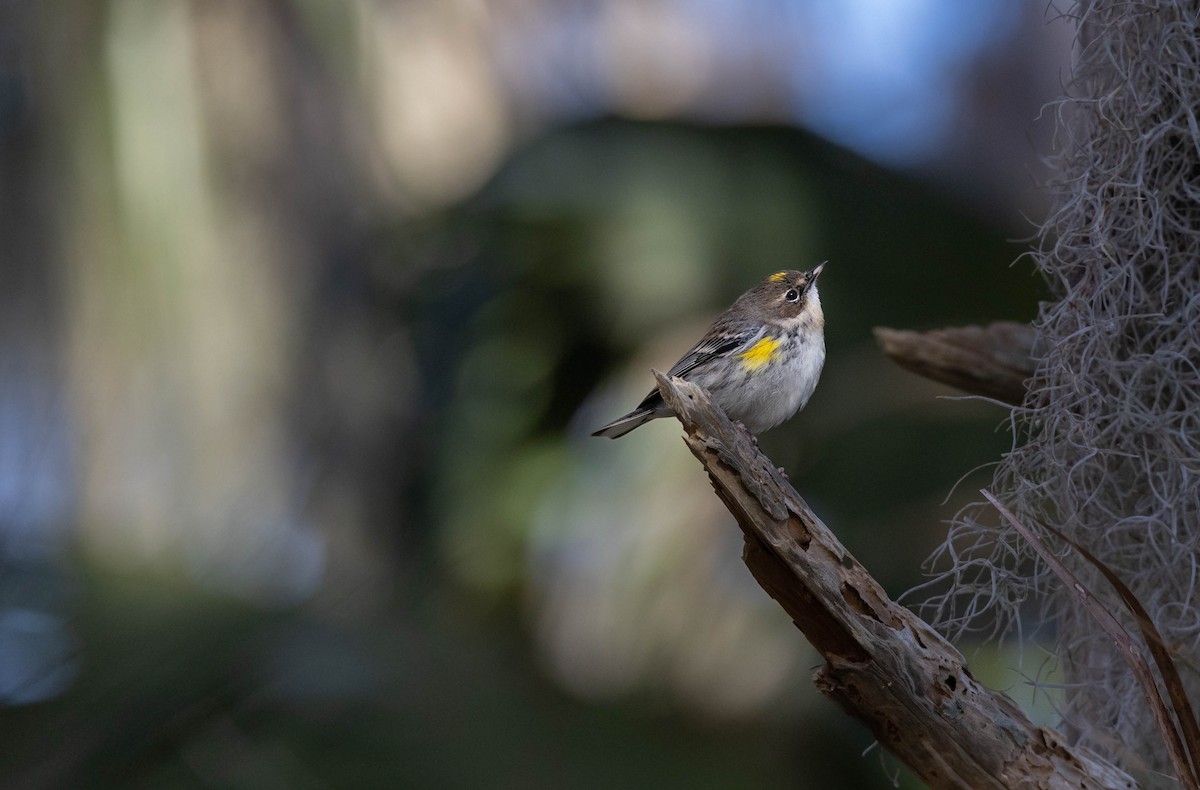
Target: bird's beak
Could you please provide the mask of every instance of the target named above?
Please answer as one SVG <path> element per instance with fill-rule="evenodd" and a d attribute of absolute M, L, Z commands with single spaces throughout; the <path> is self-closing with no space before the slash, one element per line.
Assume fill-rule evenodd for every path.
<path fill-rule="evenodd" d="M 828 262 L 827 260 L 815 267 L 807 273 L 806 279 L 810 285 L 816 282 L 816 281 L 824 269 Z"/>

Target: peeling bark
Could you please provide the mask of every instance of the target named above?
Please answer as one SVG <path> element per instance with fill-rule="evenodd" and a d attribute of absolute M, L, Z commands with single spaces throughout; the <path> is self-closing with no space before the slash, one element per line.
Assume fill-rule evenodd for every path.
<path fill-rule="evenodd" d="M 708 472 L 716 492 L 734 516 L 745 535 L 744 561 L 761 586 L 779 603 L 826 661 L 813 680 L 820 690 L 869 727 L 879 741 L 933 788 L 1135 788 L 1134 780 L 1093 753 L 1068 746 L 1057 731 L 1034 725 L 1007 695 L 987 689 L 973 678 L 962 655 L 929 625 L 893 601 L 820 520 L 741 426 L 735 426 L 711 401 L 704 390 L 680 379 L 670 379 L 656 371 L 660 392 L 685 426 L 685 442 Z"/>

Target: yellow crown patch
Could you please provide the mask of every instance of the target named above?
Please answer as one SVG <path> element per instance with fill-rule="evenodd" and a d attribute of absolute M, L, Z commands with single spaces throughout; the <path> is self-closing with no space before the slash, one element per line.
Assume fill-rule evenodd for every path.
<path fill-rule="evenodd" d="M 772 282 L 780 282 L 786 279 L 788 272 L 786 271 L 780 271 L 767 278 Z"/>

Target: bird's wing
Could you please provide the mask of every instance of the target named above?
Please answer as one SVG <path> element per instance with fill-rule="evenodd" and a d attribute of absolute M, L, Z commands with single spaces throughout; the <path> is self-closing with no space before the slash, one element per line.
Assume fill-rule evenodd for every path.
<path fill-rule="evenodd" d="M 715 325 L 708 334 L 681 358 L 669 371 L 667 375 L 682 377 L 700 365 L 717 358 L 734 354 L 756 342 L 765 332 L 765 327 L 751 329 L 739 330 L 727 326 Z"/>
<path fill-rule="evenodd" d="M 718 320 L 701 341 L 680 358 L 668 372 L 669 376 L 683 376 L 702 364 L 717 358 L 734 354 L 750 346 L 766 333 L 766 327 L 754 329 L 738 329 Z M 660 391 L 656 388 L 651 390 L 634 411 L 652 412 L 662 406 Z"/>

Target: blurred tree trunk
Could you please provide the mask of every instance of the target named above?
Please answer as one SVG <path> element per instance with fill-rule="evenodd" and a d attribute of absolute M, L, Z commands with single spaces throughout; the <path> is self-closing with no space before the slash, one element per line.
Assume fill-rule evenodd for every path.
<path fill-rule="evenodd" d="M 77 647 L 67 624 L 61 563 L 72 514 L 73 489 L 70 402 L 64 391 L 61 269 L 57 267 L 65 248 L 58 161 L 62 141 L 55 99 L 44 90 L 46 32 L 55 27 L 54 14 L 37 3 L 0 3 L 0 649 L 0 705 L 37 702 L 58 695 L 75 677 L 71 661 Z"/>
<path fill-rule="evenodd" d="M 79 7 L 59 22 L 80 42 L 50 96 L 62 118 L 64 144 L 71 153 L 72 223 L 64 256 L 72 401 L 83 438 L 78 453 L 81 522 L 89 548 L 122 563 L 137 558 L 171 566 L 182 560 L 202 579 L 265 601 L 297 601 L 316 590 L 334 554 L 340 578 L 359 585 L 381 577 L 357 530 L 375 518 L 394 528 L 394 466 L 378 419 L 391 420 L 383 388 L 396 386 L 395 365 L 377 357 L 347 370 L 345 349 L 378 344 L 362 318 L 364 291 L 352 287 L 363 268 L 369 184 L 343 141 L 348 132 L 344 100 L 291 3 L 184 2 L 144 3 L 112 0 Z M 344 408 L 348 382 L 358 401 Z"/>

